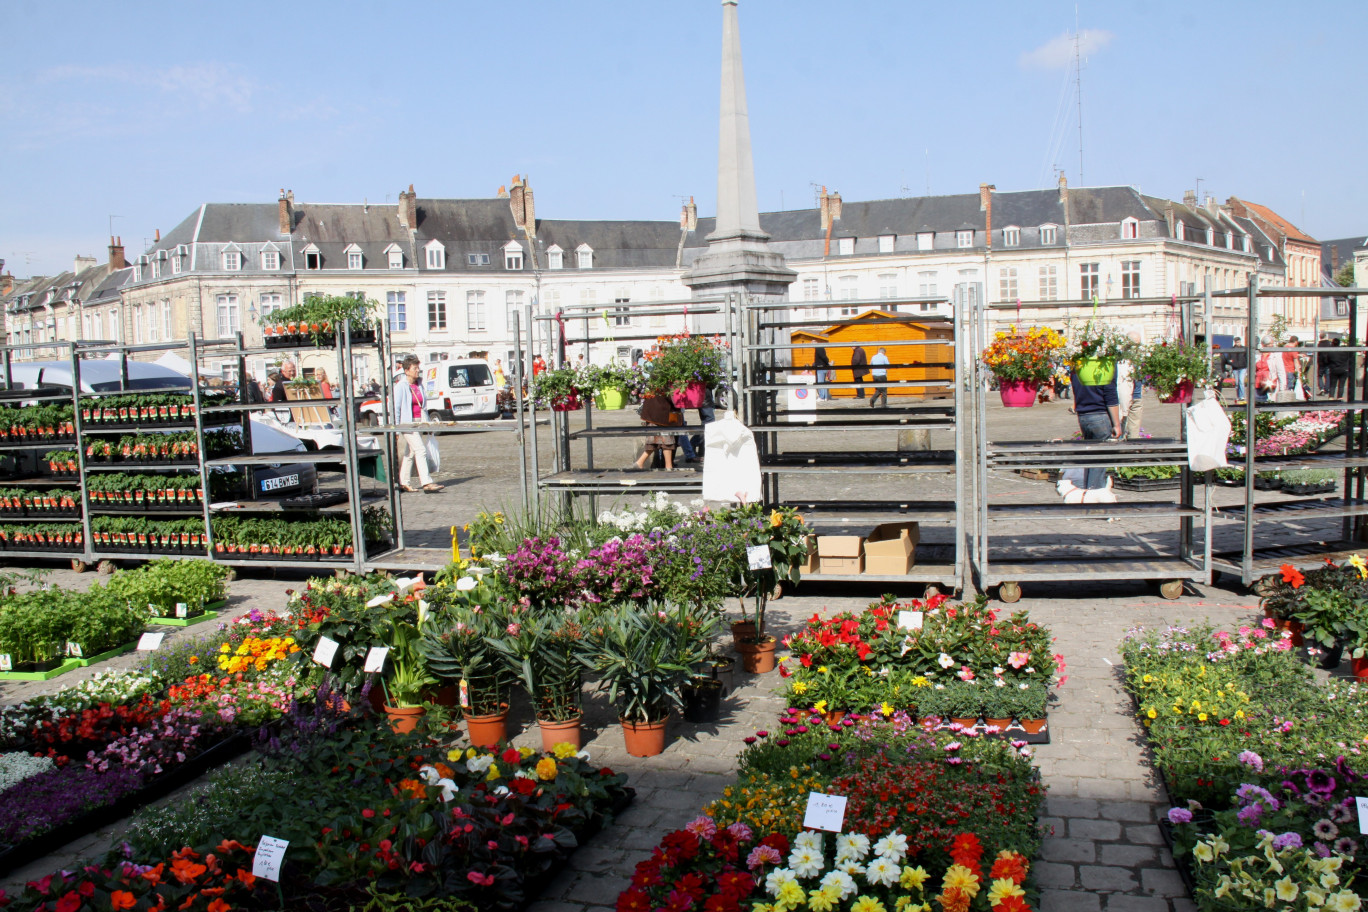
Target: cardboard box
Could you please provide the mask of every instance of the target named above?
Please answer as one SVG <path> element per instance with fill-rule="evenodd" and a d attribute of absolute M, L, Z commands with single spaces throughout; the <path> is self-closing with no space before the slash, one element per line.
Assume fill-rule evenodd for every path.
<path fill-rule="evenodd" d="M 865 558 L 863 574 L 899 575 L 908 573 L 915 563 L 915 550 L 919 540 L 919 525 L 914 522 L 883 524 L 875 527 L 865 542 Z"/>
<path fill-rule="evenodd" d="M 805 560 L 799 566 L 799 570 L 802 575 L 807 575 L 814 574 L 818 572 L 819 561 L 817 547 L 817 538 L 814 534 L 806 537 L 807 552 Z"/>
<path fill-rule="evenodd" d="M 817 541 L 819 564 L 819 573 L 828 574 L 859 574 L 863 572 L 864 558 L 863 549 L 864 539 L 860 536 L 818 536 Z"/>

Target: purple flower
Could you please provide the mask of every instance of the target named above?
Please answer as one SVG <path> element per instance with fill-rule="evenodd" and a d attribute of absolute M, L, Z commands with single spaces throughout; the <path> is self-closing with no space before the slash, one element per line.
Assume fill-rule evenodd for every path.
<path fill-rule="evenodd" d="M 785 739 L 779 739 L 775 742 L 778 746 L 783 747 L 789 746 L 790 742 L 788 739 L 784 738 Z"/>
<path fill-rule="evenodd" d="M 1333 792 L 1337 784 L 1336 779 L 1328 772 L 1324 770 L 1312 770 L 1307 777 L 1307 784 L 1312 791 L 1327 795 Z"/>
<path fill-rule="evenodd" d="M 1301 835 L 1295 832 L 1286 832 L 1275 837 L 1273 843 L 1274 849 L 1280 851 L 1288 847 L 1301 849 L 1303 847 L 1303 843 Z"/>
<path fill-rule="evenodd" d="M 1312 828 L 1313 834 L 1320 840 L 1331 840 L 1335 838 L 1339 835 L 1339 829 L 1333 822 L 1326 818 L 1322 818 L 1315 823 Z"/>
<path fill-rule="evenodd" d="M 1264 767 L 1262 759 L 1257 753 L 1249 750 L 1245 750 L 1238 755 L 1237 760 L 1241 763 L 1246 765 L 1252 768 L 1256 771 L 1262 771 Z"/>
<path fill-rule="evenodd" d="M 1168 821 L 1172 824 L 1183 824 L 1190 823 L 1193 818 L 1193 814 L 1188 809 L 1174 807 L 1169 810 L 1167 814 Z"/>
<path fill-rule="evenodd" d="M 1243 824 L 1247 826 L 1253 826 L 1257 824 L 1263 811 L 1262 805 L 1256 803 L 1245 807 L 1238 811 L 1237 816 L 1238 820 Z"/>

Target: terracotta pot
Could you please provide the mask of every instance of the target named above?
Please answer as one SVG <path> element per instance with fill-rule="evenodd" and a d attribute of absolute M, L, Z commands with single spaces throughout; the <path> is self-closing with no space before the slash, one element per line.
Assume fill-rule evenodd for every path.
<path fill-rule="evenodd" d="M 1304 643 L 1302 634 L 1305 626 L 1298 620 L 1287 618 L 1279 618 L 1269 614 L 1266 609 L 1265 614 L 1274 621 L 1275 628 L 1280 632 L 1284 630 L 1290 631 L 1292 635 L 1291 642 L 1294 647 L 1301 647 Z"/>
<path fill-rule="evenodd" d="M 468 713 L 464 715 L 472 746 L 490 748 L 507 739 L 506 723 L 508 714 L 508 704 L 504 703 L 499 713 L 487 715 L 473 716 Z"/>
<path fill-rule="evenodd" d="M 958 717 L 950 717 L 951 724 L 958 724 L 965 729 L 971 729 L 975 727 L 978 721 L 976 717 L 972 718 Z"/>
<path fill-rule="evenodd" d="M 411 733 L 417 727 L 418 721 L 426 712 L 425 708 L 421 706 L 413 707 L 402 707 L 386 705 L 384 710 L 389 719 L 390 725 L 397 734 L 404 734 Z"/>
<path fill-rule="evenodd" d="M 744 641 L 754 639 L 758 634 L 756 622 L 752 621 L 738 621 L 731 624 L 731 632 L 735 643 L 739 644 Z"/>
<path fill-rule="evenodd" d="M 661 754 L 664 749 L 667 718 L 651 722 L 634 722 L 620 718 L 627 754 L 637 757 L 649 757 Z"/>
<path fill-rule="evenodd" d="M 1193 392 L 1193 386 L 1191 382 L 1184 381 L 1176 386 L 1173 393 L 1166 397 L 1161 398 L 1161 402 L 1166 403 L 1175 403 L 1184 404 L 1192 402 Z"/>
<path fill-rule="evenodd" d="M 1010 725 L 1012 720 L 1010 718 L 984 718 L 985 726 L 994 726 L 1000 731 L 1005 731 Z"/>
<path fill-rule="evenodd" d="M 768 638 L 766 642 L 754 643 L 743 643 L 737 646 L 737 650 L 741 656 L 744 670 L 751 673 L 761 674 L 773 671 L 776 666 L 776 653 L 777 642 L 772 638 Z"/>
<path fill-rule="evenodd" d="M 551 752 L 557 744 L 568 743 L 578 749 L 582 746 L 581 734 L 582 712 L 573 719 L 565 721 L 550 721 L 538 720 L 544 752 Z"/>
<path fill-rule="evenodd" d="M 1042 718 L 1038 719 L 1019 719 L 1020 723 L 1027 734 L 1038 734 L 1046 727 L 1046 719 Z"/>
<path fill-rule="evenodd" d="M 845 711 L 829 711 L 823 714 L 823 718 L 828 726 L 837 726 L 846 715 Z"/>
<path fill-rule="evenodd" d="M 1351 658 L 1353 674 L 1356 679 L 1368 679 L 1368 656 L 1361 658 Z"/>
<path fill-rule="evenodd" d="M 999 390 L 1003 406 L 1011 408 L 1024 408 L 1031 407 L 1036 403 L 1039 385 L 1036 381 L 1004 380 L 1000 381 Z"/>

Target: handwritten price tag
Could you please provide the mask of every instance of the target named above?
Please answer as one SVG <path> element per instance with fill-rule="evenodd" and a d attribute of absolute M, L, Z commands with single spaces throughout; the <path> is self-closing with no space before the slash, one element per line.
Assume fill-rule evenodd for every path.
<path fill-rule="evenodd" d="M 382 672 L 390 647 L 371 647 L 366 657 L 363 669 L 364 672 Z"/>
<path fill-rule="evenodd" d="M 1361 835 L 1368 835 L 1368 797 L 1356 797 L 1356 801 L 1358 816 L 1359 827 Z"/>
<path fill-rule="evenodd" d="M 165 634 L 161 632 L 155 633 L 148 632 L 141 635 L 136 648 L 139 651 L 154 651 L 158 649 L 162 643 Z"/>
<path fill-rule="evenodd" d="M 461 707 L 466 709 L 470 708 L 468 683 L 466 679 L 461 679 L 459 683 L 459 702 Z"/>
<path fill-rule="evenodd" d="M 326 667 L 330 667 L 335 657 L 340 644 L 327 637 L 320 637 L 313 654 L 313 659 L 316 663 Z"/>
<path fill-rule="evenodd" d="M 898 612 L 898 620 L 897 624 L 900 629 L 917 630 L 922 629 L 924 621 L 924 612 L 920 611 L 913 611 L 903 610 Z"/>
<path fill-rule="evenodd" d="M 66 644 L 66 651 L 68 656 L 82 658 L 83 654 L 82 646 L 76 642 L 68 641 Z"/>
<path fill-rule="evenodd" d="M 12 658 L 10 654 L 0 654 L 0 672 L 10 672 L 13 668 Z"/>
<path fill-rule="evenodd" d="M 838 833 L 842 830 L 847 801 L 846 797 L 813 792 L 809 794 L 805 812 L 804 828 L 824 830 Z"/>
<path fill-rule="evenodd" d="M 756 545 L 754 546 L 748 546 L 746 550 L 749 570 L 755 570 L 770 569 L 772 566 L 770 548 L 766 545 Z"/>
<path fill-rule="evenodd" d="M 280 870 L 289 843 L 285 840 L 263 835 L 257 846 L 253 861 L 252 875 L 274 882 L 279 883 Z"/>
<path fill-rule="evenodd" d="M 175 617 L 179 619 L 186 619 L 188 616 L 188 607 L 186 603 L 182 602 L 175 603 Z"/>

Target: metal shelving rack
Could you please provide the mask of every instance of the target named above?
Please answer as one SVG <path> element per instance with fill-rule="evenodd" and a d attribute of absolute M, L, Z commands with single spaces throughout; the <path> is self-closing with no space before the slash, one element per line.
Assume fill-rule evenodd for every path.
<path fill-rule="evenodd" d="M 1244 416 L 1246 425 L 1243 504 L 1218 510 L 1217 519 L 1242 523 L 1242 548 L 1212 554 L 1213 570 L 1239 577 L 1245 586 L 1285 564 L 1312 566 L 1328 560 L 1341 561 L 1364 550 L 1368 535 L 1368 499 L 1364 488 L 1368 480 L 1368 404 L 1361 397 L 1368 393 L 1368 375 L 1350 370 L 1346 400 L 1308 400 L 1289 402 L 1257 402 L 1252 388 L 1255 364 L 1261 354 L 1268 352 L 1353 352 L 1355 356 L 1368 350 L 1357 338 L 1358 296 L 1368 294 L 1366 288 L 1261 287 L 1257 276 L 1251 275 L 1247 287 L 1211 293 L 1209 297 L 1243 297 L 1248 299 L 1247 333 L 1249 394 L 1245 405 L 1236 407 Z M 1268 298 L 1308 298 L 1314 300 L 1347 296 L 1349 308 L 1349 344 L 1333 348 L 1317 346 L 1264 347 L 1260 344 L 1259 315 L 1260 302 Z M 1343 448 L 1337 452 L 1328 449 L 1297 456 L 1256 456 L 1254 442 L 1256 415 L 1290 411 L 1346 411 Z M 1342 468 L 1343 493 L 1340 497 L 1264 500 L 1256 503 L 1254 483 L 1258 471 L 1295 468 Z M 1285 524 L 1299 521 L 1340 518 L 1340 537 L 1327 540 L 1307 540 Z M 1261 524 L 1280 526 L 1280 531 L 1260 543 L 1255 529 Z"/>
<path fill-rule="evenodd" d="M 827 327 L 841 319 L 795 319 L 785 313 L 801 306 L 791 302 L 747 298 L 741 302 L 738 321 L 743 420 L 756 436 L 767 503 L 795 507 L 817 532 L 867 531 L 878 523 L 917 522 L 920 526 L 949 527 L 951 543 L 919 543 L 915 565 L 904 575 L 804 573 L 803 580 L 925 584 L 930 589 L 961 590 L 966 580 L 966 470 L 959 456 L 966 451 L 967 398 L 963 382 L 964 320 L 921 312 L 899 313 L 897 317 L 861 319 L 861 326 L 910 322 L 952 328 L 950 339 L 930 338 L 915 340 L 855 340 L 824 343 L 793 343 L 788 333 L 795 329 Z M 778 382 L 777 374 L 790 370 L 779 357 L 800 350 L 858 344 L 868 347 L 885 347 L 891 351 L 889 370 L 910 366 L 949 369 L 950 379 L 871 380 L 812 383 L 807 389 L 903 388 L 912 387 L 942 391 L 941 397 L 892 405 L 884 410 L 835 406 L 794 413 L 780 406 L 780 397 L 796 386 Z M 784 497 L 782 482 L 786 476 L 808 475 L 900 477 L 928 473 L 952 475 L 954 500 L 877 499 L 859 500 L 801 500 Z M 953 434 L 954 449 L 851 452 L 847 446 L 831 452 L 784 448 L 787 439 L 811 440 L 814 433 L 880 432 L 893 435 L 910 430 Z M 949 304 L 945 297 L 840 302 L 841 308 L 889 310 L 904 305 Z M 935 345 L 948 346 L 953 354 L 948 362 L 914 360 L 900 364 L 896 354 Z M 832 365 L 838 377 L 849 365 Z"/>
<path fill-rule="evenodd" d="M 989 397 L 997 395 L 987 390 L 988 370 L 976 354 L 973 389 L 976 417 L 977 510 L 973 568 L 976 583 L 982 591 L 997 585 L 1000 599 L 1010 603 L 1020 599 L 1022 581 L 1158 580 L 1162 597 L 1173 599 L 1181 595 L 1184 581 L 1208 583 L 1211 571 L 1211 505 L 1210 479 L 1202 485 L 1202 503 L 1196 505 L 1194 476 L 1187 466 L 1185 420 L 1177 440 L 1103 441 L 1066 440 L 1003 442 L 990 439 L 987 418 Z M 1048 500 L 1024 504 L 989 504 L 988 472 L 1024 469 L 1138 467 L 1180 464 L 1179 501 L 1123 502 L 1103 504 L 1068 504 L 1059 500 L 1051 487 Z M 1106 557 L 1089 557 L 1045 545 L 1032 554 L 996 548 L 990 531 L 999 523 L 1030 523 L 1046 527 L 1046 536 L 1058 536 L 1061 523 L 1081 519 L 1176 518 L 1176 550 L 1167 554 L 1140 554 L 1124 550 L 1118 536 L 1098 536 L 1099 543 L 1115 538 L 1118 548 Z M 1070 302 L 1026 302 L 983 302 L 974 307 L 974 352 L 986 348 L 990 311 L 1058 310 Z M 1121 309 L 1176 305 L 1179 324 L 1185 333 L 1193 329 L 1192 303 L 1202 298 L 1188 297 L 1113 300 L 1103 305 L 1110 319 Z M 1203 519 L 1200 535 L 1194 527 L 1197 518 Z"/>

